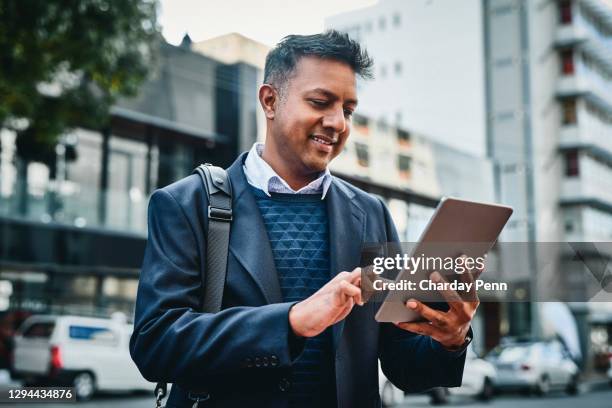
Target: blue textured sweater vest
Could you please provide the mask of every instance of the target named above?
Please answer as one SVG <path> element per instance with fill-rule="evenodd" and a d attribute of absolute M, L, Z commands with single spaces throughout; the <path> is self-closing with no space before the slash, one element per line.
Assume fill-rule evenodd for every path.
<path fill-rule="evenodd" d="M 294 302 L 303 300 L 313 294 L 330 280 L 329 251 L 329 233 L 326 203 L 319 194 L 284 194 L 272 193 L 270 198 L 261 190 L 251 187 L 267 230 L 271 245 L 284 302 Z M 304 350 L 294 364 L 292 383 L 290 390 L 290 407 L 305 406 L 336 406 L 336 400 L 331 331 L 329 327 L 325 332 L 315 337 L 306 339 Z"/>

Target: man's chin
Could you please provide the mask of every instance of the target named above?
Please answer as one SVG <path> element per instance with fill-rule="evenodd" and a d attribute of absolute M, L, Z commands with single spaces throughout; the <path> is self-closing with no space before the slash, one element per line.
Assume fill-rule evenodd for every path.
<path fill-rule="evenodd" d="M 308 170 L 314 174 L 317 174 L 323 172 L 327 169 L 328 166 L 330 161 L 326 160 L 312 160 L 307 163 L 307 166 Z"/>

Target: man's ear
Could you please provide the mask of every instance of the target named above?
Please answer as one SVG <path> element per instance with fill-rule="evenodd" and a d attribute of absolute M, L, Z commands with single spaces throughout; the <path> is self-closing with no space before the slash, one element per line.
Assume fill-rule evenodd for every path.
<path fill-rule="evenodd" d="M 275 116 L 275 112 L 278 104 L 279 96 L 275 89 L 271 85 L 267 84 L 263 84 L 259 90 L 259 100 L 262 107 L 265 115 L 268 120 L 273 120 Z"/>

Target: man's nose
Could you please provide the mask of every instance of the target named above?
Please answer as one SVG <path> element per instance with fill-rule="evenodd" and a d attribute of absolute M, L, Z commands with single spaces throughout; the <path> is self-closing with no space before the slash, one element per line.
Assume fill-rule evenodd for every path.
<path fill-rule="evenodd" d="M 344 115 L 344 110 L 341 106 L 339 109 L 334 109 L 330 111 L 324 116 L 322 124 L 324 128 L 328 128 L 332 129 L 337 133 L 343 133 L 346 129 L 346 121 Z"/>

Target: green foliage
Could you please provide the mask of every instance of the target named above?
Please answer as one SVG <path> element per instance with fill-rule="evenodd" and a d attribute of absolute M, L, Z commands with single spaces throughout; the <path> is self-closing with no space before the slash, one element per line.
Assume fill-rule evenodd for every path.
<path fill-rule="evenodd" d="M 0 126 L 13 127 L 18 133 L 18 150 L 22 156 L 41 160 L 51 152 L 59 135 L 76 126 L 98 128 L 107 122 L 109 108 L 118 96 L 134 95 L 154 62 L 156 46 L 160 37 L 156 18 L 157 0 L 0 0 Z"/>

